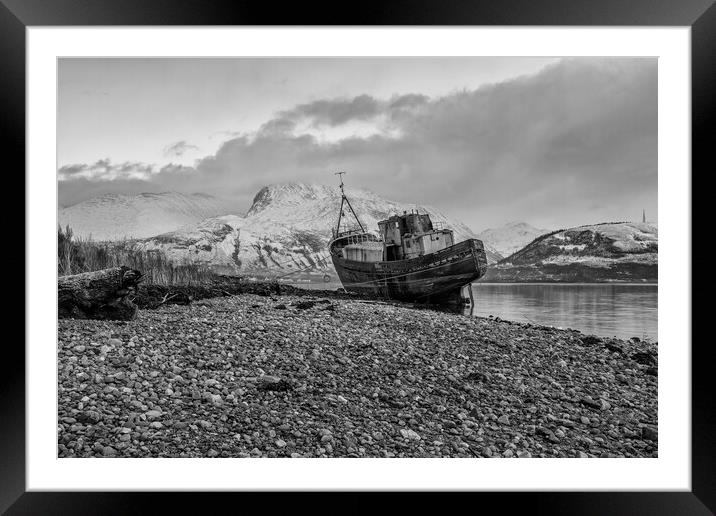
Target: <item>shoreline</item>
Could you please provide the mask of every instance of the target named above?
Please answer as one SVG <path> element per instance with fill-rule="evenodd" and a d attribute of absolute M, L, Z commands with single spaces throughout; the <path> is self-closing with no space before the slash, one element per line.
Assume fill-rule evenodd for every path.
<path fill-rule="evenodd" d="M 304 290 L 298 293 L 244 293 L 139 311 L 136 321 L 120 322 L 63 319 L 59 321 L 58 362 L 58 456 L 63 457 L 643 457 L 657 457 L 657 344 L 652 342 L 600 338 L 572 330 L 429 310 L 416 310 L 404 304 L 355 298 L 330 291 Z"/>
<path fill-rule="evenodd" d="M 559 281 L 551 282 L 498 282 L 500 281 L 483 282 L 478 280 L 470 285 L 530 285 L 551 286 L 555 285 L 566 286 L 604 286 L 608 285 L 629 286 L 658 286 L 658 282 L 621 282 L 617 281 L 595 282 L 557 282 Z"/>

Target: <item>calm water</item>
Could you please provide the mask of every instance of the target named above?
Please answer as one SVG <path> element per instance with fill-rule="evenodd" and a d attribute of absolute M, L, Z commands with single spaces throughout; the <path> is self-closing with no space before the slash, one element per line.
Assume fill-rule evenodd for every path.
<path fill-rule="evenodd" d="M 580 330 L 585 333 L 623 338 L 638 337 L 657 341 L 657 285 L 631 284 L 501 284 L 475 283 L 473 287 L 475 306 L 472 311 L 477 316 L 494 316 L 504 319 Z"/>
<path fill-rule="evenodd" d="M 534 284 L 474 283 L 473 288 L 475 304 L 471 311 L 473 315 L 486 317 L 490 315 L 504 319 L 565 328 L 577 329 L 585 333 L 609 337 L 614 336 L 625 339 L 636 337 L 657 341 L 657 284 Z M 313 289 L 334 289 L 340 287 L 339 282 L 296 284 L 301 287 Z"/>

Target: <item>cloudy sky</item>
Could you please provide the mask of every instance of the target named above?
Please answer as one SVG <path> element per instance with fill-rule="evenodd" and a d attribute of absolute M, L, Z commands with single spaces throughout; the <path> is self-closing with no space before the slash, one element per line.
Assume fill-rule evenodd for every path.
<path fill-rule="evenodd" d="M 238 213 L 247 210 L 256 191 L 266 184 L 293 181 L 334 184 L 333 171 L 346 170 L 348 185 L 367 188 L 392 200 L 432 205 L 464 221 L 476 231 L 511 221 L 525 221 L 540 227 L 553 228 L 615 220 L 638 220 L 644 207 L 650 220 L 657 221 L 657 61 L 653 58 L 477 58 L 60 59 L 58 102 L 58 203 L 66 206 L 104 193 L 201 192 L 235 200 Z"/>

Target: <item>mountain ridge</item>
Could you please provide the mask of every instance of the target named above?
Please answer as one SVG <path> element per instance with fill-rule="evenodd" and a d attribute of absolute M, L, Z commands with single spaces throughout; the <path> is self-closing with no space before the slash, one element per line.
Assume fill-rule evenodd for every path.
<path fill-rule="evenodd" d="M 245 217 L 223 216 L 212 218 L 168 233 L 145 239 L 141 244 L 144 249 L 162 251 L 173 260 L 184 260 L 242 271 L 277 271 L 289 272 L 305 269 L 333 271 L 327 249 L 332 229 L 336 224 L 342 195 L 337 187 L 300 183 L 281 183 L 266 186 L 258 191 Z M 370 231 L 377 232 L 377 222 L 397 213 L 417 208 L 414 204 L 406 204 L 388 200 L 366 189 L 346 188 L 346 194 L 363 225 Z M 420 212 L 429 213 L 433 221 L 443 223 L 454 231 L 456 242 L 475 237 L 475 233 L 463 223 L 430 206 L 418 206 Z M 503 257 L 489 248 L 488 254 L 493 264 Z"/>
<path fill-rule="evenodd" d="M 236 209 L 232 202 L 202 193 L 186 194 L 170 191 L 158 193 L 142 193 L 135 195 L 108 193 L 68 206 L 58 208 L 58 224 L 62 227 L 69 225 L 76 236 L 98 240 L 116 240 L 149 237 L 177 229 L 183 225 L 196 223 L 204 219 L 232 212 Z"/>
<path fill-rule="evenodd" d="M 521 249 L 540 235 L 547 233 L 549 229 L 539 229 L 525 222 L 513 221 L 494 228 L 488 228 L 476 234 L 478 238 L 488 243 L 504 257 L 506 257 Z"/>
<path fill-rule="evenodd" d="M 632 222 L 607 222 L 552 231 L 536 238 L 523 248 L 500 261 L 489 269 L 482 281 L 518 281 L 527 282 L 558 281 L 578 282 L 629 281 L 658 281 L 658 228 L 655 224 Z"/>

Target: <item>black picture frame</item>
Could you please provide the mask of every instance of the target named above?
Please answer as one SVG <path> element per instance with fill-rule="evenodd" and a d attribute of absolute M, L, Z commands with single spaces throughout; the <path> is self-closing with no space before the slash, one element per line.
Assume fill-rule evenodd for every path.
<path fill-rule="evenodd" d="M 1 143 L 6 161 L 9 156 L 18 188 L 25 189 L 18 170 L 25 170 L 25 30 L 28 26 L 199 25 L 439 25 L 684 26 L 691 26 L 692 60 L 692 191 L 699 196 L 709 194 L 693 188 L 693 180 L 706 175 L 713 147 L 714 93 L 716 89 L 716 11 L 713 0 L 656 1 L 652 0 L 536 0 L 464 1 L 457 0 L 369 1 L 349 5 L 298 2 L 281 4 L 240 1 L 163 0 L 0 0 L 1 126 L 6 136 Z M 688 492 L 477 493 L 451 498 L 450 504 L 466 504 L 475 509 L 488 502 L 532 512 L 557 514 L 710 514 L 716 511 L 716 418 L 711 397 L 712 387 L 709 355 L 710 339 L 698 340 L 692 327 L 692 352 L 692 490 Z M 189 497 L 187 493 L 160 494 L 142 493 L 83 493 L 25 492 L 25 354 L 17 339 L 5 339 L 0 394 L 0 510 L 9 514 L 112 514 L 143 513 L 156 502 L 168 513 L 170 505 L 181 512 L 207 512 L 207 493 Z M 236 510 L 246 510 L 257 494 L 225 493 L 217 498 Z M 374 508 L 361 493 L 351 493 L 339 512 L 365 512 Z M 6 260 L 6 266 L 29 274 L 23 253 L 15 253 Z M 400 502 L 404 511 L 425 506 L 424 494 L 416 493 Z M 305 492 L 294 496 L 297 504 L 320 504 Z M 697 255 L 692 258 L 692 268 L 707 256 Z M 694 225 L 693 236 L 702 218 L 692 216 Z M 709 206 L 694 199 L 692 206 Z M 699 307 L 694 296 L 692 306 Z M 25 304 L 16 302 L 16 310 Z"/>

